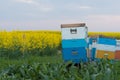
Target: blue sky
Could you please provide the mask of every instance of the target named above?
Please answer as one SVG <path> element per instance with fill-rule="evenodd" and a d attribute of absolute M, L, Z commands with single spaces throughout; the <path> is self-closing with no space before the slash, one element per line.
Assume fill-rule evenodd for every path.
<path fill-rule="evenodd" d="M 12 30 L 60 30 L 60 24 L 75 23 L 85 22 L 88 27 L 89 31 L 114 31 L 119 32 L 120 30 L 120 0 L 1 0 L 0 3 L 0 29 L 4 30 L 4 29 L 9 31 Z"/>

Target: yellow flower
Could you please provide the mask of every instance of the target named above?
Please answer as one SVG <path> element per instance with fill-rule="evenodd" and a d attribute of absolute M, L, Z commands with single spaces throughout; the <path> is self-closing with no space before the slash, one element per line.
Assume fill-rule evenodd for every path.
<path fill-rule="evenodd" d="M 44 48 L 49 45 L 49 46 L 54 47 L 55 47 L 59 46 L 61 39 L 61 35 L 59 31 L 13 31 L 9 32 L 5 31 L 1 31 L 0 34 L 0 47 L 9 48 L 15 48 L 15 46 L 16 46 L 20 47 L 20 51 L 24 52 L 24 50 L 29 50 L 39 48 Z"/>

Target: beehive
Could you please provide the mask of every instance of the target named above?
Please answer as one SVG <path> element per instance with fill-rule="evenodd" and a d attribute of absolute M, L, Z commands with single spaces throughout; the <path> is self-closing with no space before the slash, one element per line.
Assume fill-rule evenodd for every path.
<path fill-rule="evenodd" d="M 116 51 L 115 55 L 115 59 L 116 59 L 120 60 L 120 40 L 117 40 Z"/>
<path fill-rule="evenodd" d="M 116 43 L 116 39 L 104 37 L 98 37 L 97 41 L 96 50 L 96 58 L 102 58 L 107 57 L 109 59 L 115 59 Z"/>
<path fill-rule="evenodd" d="M 85 61 L 87 61 L 87 49 L 86 51 L 87 47 L 87 39 L 88 33 L 87 33 L 88 31 L 86 26 L 85 23 L 81 23 L 77 24 L 63 24 L 61 25 L 62 37 L 62 54 L 64 61 L 69 61 L 71 60 L 76 63 L 80 62 L 80 60 Z"/>

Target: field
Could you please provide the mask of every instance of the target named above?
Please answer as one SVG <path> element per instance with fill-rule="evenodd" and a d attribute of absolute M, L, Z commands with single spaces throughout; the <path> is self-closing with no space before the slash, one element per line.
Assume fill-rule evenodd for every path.
<path fill-rule="evenodd" d="M 95 62 L 85 64 L 81 63 L 81 69 L 77 69 L 79 68 L 73 66 L 68 70 L 66 69 L 66 65 L 70 63 L 71 62 L 69 62 L 65 64 L 64 63 L 62 59 L 61 50 L 61 33 L 58 31 L 14 31 L 10 32 L 4 31 L 0 31 L 0 80 L 120 80 L 120 61 L 116 61 L 113 63 L 106 59 L 104 59 L 99 63 L 93 63 Z M 120 33 L 118 32 L 89 32 L 89 36 L 100 35 L 104 35 L 106 36 L 115 38 L 120 39 Z"/>
<path fill-rule="evenodd" d="M 104 36 L 113 38 L 120 39 L 120 32 L 89 32 L 89 36 L 90 36 L 103 35 Z"/>
<path fill-rule="evenodd" d="M 52 31 L 53 32 L 49 31 L 34 31 L 36 32 L 31 31 L 27 31 L 23 32 L 19 31 L 14 31 L 10 32 L 2 31 L 4 32 L 0 32 L 0 54 L 1 52 L 0 56 L 3 57 L 5 56 L 9 58 L 14 58 L 12 57 L 16 58 L 20 56 L 31 55 L 42 55 L 40 56 L 44 55 L 42 56 L 49 55 L 54 55 L 55 52 L 58 47 L 60 48 L 61 37 L 60 32 Z"/>
<path fill-rule="evenodd" d="M 61 55 L 57 55 L 55 56 L 46 56 L 42 57 L 38 56 L 30 56 L 28 57 L 15 60 L 2 58 L 0 60 L 1 61 L 0 68 L 1 71 L 0 76 L 0 80 L 120 80 L 120 62 L 110 63 L 110 61 L 105 59 L 104 59 L 98 63 L 93 62 L 85 64 L 81 63 L 81 69 L 77 68 L 78 67 L 72 66 L 69 69 L 69 71 L 65 66 L 71 62 L 65 64 L 63 63 Z"/>

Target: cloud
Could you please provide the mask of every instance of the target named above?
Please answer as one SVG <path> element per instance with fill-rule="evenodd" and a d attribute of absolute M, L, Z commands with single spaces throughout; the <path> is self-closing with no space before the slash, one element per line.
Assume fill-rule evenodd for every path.
<path fill-rule="evenodd" d="M 94 8 L 91 6 L 86 5 L 82 5 L 75 3 L 71 4 L 69 4 L 65 6 L 67 8 L 65 9 L 74 10 L 90 10 Z"/>
<path fill-rule="evenodd" d="M 120 24 L 120 15 L 90 15 L 86 18 L 91 19 L 92 22 L 96 22 L 100 23 L 103 22 L 107 24 L 113 25 L 118 24 Z"/>
<path fill-rule="evenodd" d="M 15 2 L 29 4 L 34 6 L 32 7 L 36 7 L 36 9 L 37 9 L 44 12 L 48 12 L 53 10 L 53 6 L 51 4 L 45 3 L 41 1 L 37 2 L 39 1 L 33 0 L 14 0 Z"/>
<path fill-rule="evenodd" d="M 53 6 L 44 4 L 40 4 L 42 5 L 38 5 L 40 6 L 38 7 L 41 11 L 48 12 L 53 10 Z"/>
<path fill-rule="evenodd" d="M 82 9 L 92 9 L 92 7 L 88 6 L 78 6 L 75 8 Z"/>
<path fill-rule="evenodd" d="M 120 15 L 90 15 L 86 17 L 86 22 L 88 25 L 88 29 L 89 27 L 90 31 L 114 31 L 112 32 L 117 31 L 119 32 L 120 30 Z"/>
<path fill-rule="evenodd" d="M 85 19 L 77 19 L 79 18 L 75 19 L 70 18 L 68 19 L 58 19 L 60 20 L 56 19 L 40 20 L 26 21 L 22 22 L 24 21 L 6 21 L 8 22 L 4 21 L 0 22 L 0 26 L 2 26 L 2 29 L 11 30 L 17 29 L 18 30 L 61 30 L 60 27 L 61 24 L 67 24 L 71 23 L 69 24 L 76 23 L 84 23 L 82 22 L 86 23 L 87 26 L 89 30 L 88 29 L 89 33 L 91 31 L 98 32 L 102 31 L 101 32 L 107 31 L 105 32 L 119 32 L 120 30 L 120 15 L 90 15 L 85 17 L 87 18 Z"/>
<path fill-rule="evenodd" d="M 38 5 L 38 4 L 39 3 L 34 0 L 14 0 L 17 2 L 25 3 L 29 4 L 33 4 Z"/>
<path fill-rule="evenodd" d="M 22 22 L 24 21 L 2 21 L 0 22 L 0 26 L 1 28 L 0 29 L 4 30 L 4 29 L 9 31 L 14 30 L 61 30 L 60 25 L 63 24 L 74 23 L 78 23 L 82 21 L 78 20 L 74 19 L 75 20 L 71 19 L 70 20 L 66 19 L 62 20 L 64 19 L 61 19 L 57 20 L 59 19 L 50 19 L 48 20 L 40 20 L 26 21 Z"/>

